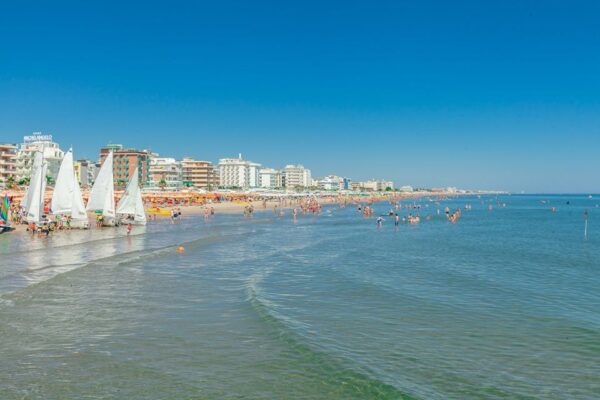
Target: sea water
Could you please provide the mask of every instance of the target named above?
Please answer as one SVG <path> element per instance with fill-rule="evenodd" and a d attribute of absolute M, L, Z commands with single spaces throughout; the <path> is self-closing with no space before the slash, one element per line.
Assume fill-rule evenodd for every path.
<path fill-rule="evenodd" d="M 47 238 L 20 233 L 0 234 L 0 399 L 270 399 L 496 399 L 600 399 L 600 218 L 599 199 L 585 196 L 509 196 L 505 195 L 416 201 L 412 207 L 399 209 L 400 216 L 420 213 L 421 224 L 396 226 L 389 216 L 379 229 L 374 218 L 364 219 L 355 205 L 324 207 L 322 215 L 277 216 L 270 210 L 257 212 L 251 220 L 239 215 L 216 215 L 213 219 L 185 216 L 180 222 L 152 221 L 127 236 L 125 228 L 61 232 Z M 462 208 L 462 217 L 455 225 L 446 220 L 443 208 Z M 388 214 L 391 204 L 375 203 L 375 215 Z M 584 239 L 584 209 L 589 209 L 588 240 Z M 181 255 L 175 251 L 180 244 L 186 248 Z"/>

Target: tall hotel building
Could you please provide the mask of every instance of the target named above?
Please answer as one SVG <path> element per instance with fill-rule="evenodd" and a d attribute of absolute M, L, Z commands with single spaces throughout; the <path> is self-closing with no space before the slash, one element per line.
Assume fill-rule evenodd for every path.
<path fill-rule="evenodd" d="M 196 160 L 192 158 L 186 157 L 181 162 L 183 186 L 192 186 L 196 188 L 207 189 L 212 189 L 219 185 L 219 183 L 216 170 L 210 161 Z"/>
<path fill-rule="evenodd" d="M 113 172 L 115 185 L 121 187 L 125 187 L 128 183 L 138 167 L 138 178 L 141 185 L 147 186 L 149 182 L 149 172 L 150 152 L 146 150 L 125 149 L 121 144 L 110 144 L 100 149 L 100 163 L 102 164 L 110 152 L 113 151 Z"/>
<path fill-rule="evenodd" d="M 305 168 L 301 165 L 287 165 L 283 171 L 283 183 L 286 188 L 292 189 L 298 187 L 307 187 L 311 186 L 312 182 L 311 171 Z"/>
<path fill-rule="evenodd" d="M 220 159 L 218 165 L 220 185 L 221 187 L 230 188 L 254 188 L 259 187 L 259 171 L 262 165 L 242 159 L 241 153 L 238 158 L 228 158 Z"/>
<path fill-rule="evenodd" d="M 36 152 L 42 151 L 44 160 L 48 166 L 47 175 L 55 179 L 58 173 L 64 154 L 57 143 L 53 142 L 52 135 L 44 135 L 39 132 L 35 132 L 31 135 L 25 136 L 23 142 L 19 147 L 17 152 L 16 169 L 16 179 L 20 180 L 31 176 L 34 157 Z"/>

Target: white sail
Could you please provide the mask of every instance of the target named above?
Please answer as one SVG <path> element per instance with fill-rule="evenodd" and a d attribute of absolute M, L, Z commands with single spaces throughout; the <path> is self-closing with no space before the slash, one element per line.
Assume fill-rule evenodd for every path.
<path fill-rule="evenodd" d="M 88 219 L 85 206 L 83 200 L 80 188 L 76 176 L 74 176 L 74 186 L 72 202 L 71 214 L 72 220 L 82 220 L 87 221 Z"/>
<path fill-rule="evenodd" d="M 21 201 L 21 207 L 26 211 L 29 207 L 29 203 L 31 199 L 31 193 L 33 189 L 32 180 L 33 182 L 34 177 L 37 173 L 38 169 L 41 167 L 43 160 L 43 153 L 37 151 L 34 155 L 34 160 L 32 166 L 29 185 L 26 191 L 24 196 Z"/>
<path fill-rule="evenodd" d="M 91 190 L 86 210 L 103 210 L 103 215 L 114 216 L 114 193 L 113 170 L 113 154 L 111 151 L 106 158 L 100 170 Z"/>
<path fill-rule="evenodd" d="M 54 214 L 69 214 L 72 209 L 75 176 L 73 165 L 73 156 L 72 151 L 70 148 L 65 155 L 62 161 L 57 177 L 52 197 L 51 209 Z"/>
<path fill-rule="evenodd" d="M 73 162 L 73 154 L 71 148 L 65 155 L 61 164 L 57 178 L 52 198 L 51 209 L 54 214 L 69 214 L 74 221 L 87 221 L 87 215 L 77 177 L 74 171 Z"/>
<path fill-rule="evenodd" d="M 117 214 L 134 215 L 134 221 L 140 224 L 146 224 L 146 217 L 139 185 L 138 171 L 137 167 L 127 187 L 125 192 L 119 202 L 117 208 Z"/>
<path fill-rule="evenodd" d="M 143 202 L 140 190 L 138 189 L 137 193 L 138 193 L 135 199 L 136 204 L 135 208 L 134 221 L 139 224 L 141 225 L 145 225 L 147 221 Z"/>
<path fill-rule="evenodd" d="M 102 211 L 102 215 L 105 217 L 113 218 L 116 216 L 115 211 L 114 190 L 114 186 L 112 183 L 112 160 L 111 163 L 111 183 L 108 188 L 105 199 L 104 204 Z"/>
<path fill-rule="evenodd" d="M 36 173 L 32 177 L 30 183 L 30 190 L 28 201 L 28 206 L 26 210 L 26 221 L 29 222 L 39 223 L 41 221 L 41 217 L 43 213 L 44 197 L 46 186 L 46 181 L 47 163 L 43 162 L 41 167 L 37 169 Z"/>
<path fill-rule="evenodd" d="M 135 214 L 135 196 L 136 188 L 139 192 L 138 181 L 138 170 L 137 167 L 123 195 L 119 201 L 117 208 L 117 214 Z"/>

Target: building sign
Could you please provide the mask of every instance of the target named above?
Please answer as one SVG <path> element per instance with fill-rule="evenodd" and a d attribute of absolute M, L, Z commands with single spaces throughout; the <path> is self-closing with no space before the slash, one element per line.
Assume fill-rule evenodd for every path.
<path fill-rule="evenodd" d="M 37 133 L 33 133 L 35 134 L 24 136 L 24 143 L 29 143 L 45 141 L 50 141 L 50 143 L 53 139 L 52 135 L 45 135 Z"/>

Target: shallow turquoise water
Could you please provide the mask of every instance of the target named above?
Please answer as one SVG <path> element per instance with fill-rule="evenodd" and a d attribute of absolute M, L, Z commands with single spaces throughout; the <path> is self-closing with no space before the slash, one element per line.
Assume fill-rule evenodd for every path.
<path fill-rule="evenodd" d="M 473 399 L 489 398 L 592 399 L 600 397 L 600 209 L 595 206 L 600 200 L 577 196 L 500 196 L 506 207 L 497 206 L 495 198 L 464 198 L 436 203 L 422 200 L 420 213 L 432 217 L 417 226 L 401 225 L 397 230 L 390 219 L 378 230 L 374 219 L 362 219 L 355 208 L 328 207 L 320 217 L 303 216 L 294 224 L 290 215 L 276 219 L 271 212 L 259 213 L 250 222 L 239 216 L 218 215 L 209 223 L 190 217 L 175 225 L 159 222 L 134 230 L 134 236 L 125 238 L 123 230 L 71 232 L 43 239 L 26 236 L 0 235 L 0 380 L 1 398 L 112 398 L 139 399 L 208 398 L 370 399 L 374 398 Z M 448 224 L 436 209 L 472 205 L 456 225 Z M 583 240 L 583 208 L 590 211 L 589 240 Z M 174 252 L 179 243 L 187 247 L 184 255 Z M 377 212 L 385 213 L 390 205 L 378 204 Z"/>

